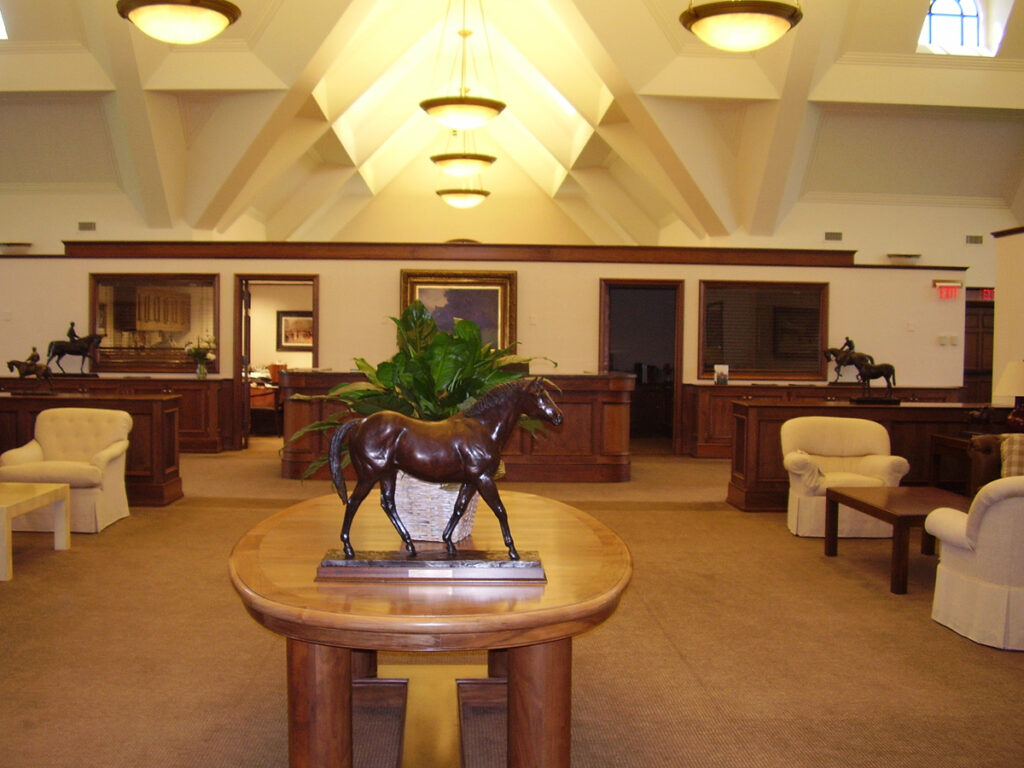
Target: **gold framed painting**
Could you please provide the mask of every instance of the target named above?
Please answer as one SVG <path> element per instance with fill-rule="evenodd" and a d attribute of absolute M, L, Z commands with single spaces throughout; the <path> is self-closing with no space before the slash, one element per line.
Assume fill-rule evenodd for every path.
<path fill-rule="evenodd" d="M 416 300 L 421 301 L 431 313 L 441 330 L 451 332 L 456 318 L 471 320 L 480 327 L 483 341 L 505 348 L 516 341 L 516 272 L 478 271 L 437 271 L 401 270 L 401 310 Z"/>

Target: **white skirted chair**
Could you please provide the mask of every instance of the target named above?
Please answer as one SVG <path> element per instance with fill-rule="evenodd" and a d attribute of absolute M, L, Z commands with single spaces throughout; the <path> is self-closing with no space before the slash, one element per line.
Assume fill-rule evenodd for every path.
<path fill-rule="evenodd" d="M 947 507 L 934 510 L 925 519 L 925 529 L 939 540 L 940 548 L 932 610 L 933 620 L 978 643 L 1002 649 L 1024 650 L 1024 476 L 1016 475 L 999 478 L 984 485 L 975 496 L 967 514 Z"/>
<path fill-rule="evenodd" d="M 91 408 L 52 408 L 40 412 L 36 418 L 33 441 L 0 454 L 0 481 L 69 483 L 71 498 L 71 531 L 94 533 L 129 514 L 125 480 L 125 465 L 132 419 L 129 413 L 119 410 Z M 14 530 L 52 531 L 53 519 L 46 509 L 20 516 L 11 524 Z"/>
<path fill-rule="evenodd" d="M 780 431 L 783 464 L 789 475 L 790 484 L 787 513 L 787 526 L 795 536 L 824 537 L 825 493 L 829 487 L 856 486 L 897 486 L 909 470 L 909 464 L 905 458 L 891 455 L 889 434 L 883 426 L 868 419 L 814 416 L 792 418 L 783 424 Z M 892 525 L 840 504 L 839 515 L 839 537 L 891 537 Z"/>

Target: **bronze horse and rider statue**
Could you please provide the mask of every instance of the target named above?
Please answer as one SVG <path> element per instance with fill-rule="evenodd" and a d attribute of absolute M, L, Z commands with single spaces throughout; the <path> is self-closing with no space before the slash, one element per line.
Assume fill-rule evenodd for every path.
<path fill-rule="evenodd" d="M 824 350 L 824 358 L 835 363 L 835 378 L 832 383 L 838 383 L 842 373 L 842 369 L 847 366 L 852 366 L 856 367 L 858 363 L 874 364 L 874 358 L 870 355 L 855 351 L 855 343 L 847 336 L 843 345 L 838 348 L 828 348 Z"/>
<path fill-rule="evenodd" d="M 102 334 L 91 334 L 81 337 L 76 333 L 73 321 L 69 327 L 67 333 L 68 341 L 58 340 L 49 342 L 48 351 L 47 366 L 56 359 L 56 364 L 62 373 L 66 373 L 61 364 L 62 357 L 69 355 L 81 357 L 80 372 L 84 374 L 84 363 L 87 358 L 93 358 L 103 338 Z"/>
<path fill-rule="evenodd" d="M 423 481 L 462 484 L 442 536 L 448 555 L 455 555 L 454 531 L 474 494 L 479 493 L 497 518 L 511 560 L 520 559 L 508 525 L 507 514 L 494 481 L 499 468 L 501 450 L 516 426 L 521 414 L 559 426 L 564 417 L 539 378 L 523 378 L 495 386 L 467 409 L 442 421 L 422 421 L 391 411 L 382 411 L 343 423 L 332 435 L 328 455 L 330 470 L 339 496 L 346 508 L 340 537 L 347 560 L 356 556 L 350 541 L 350 529 L 358 508 L 374 485 L 379 483 L 382 508 L 402 539 L 409 554 L 416 555 L 414 543 L 397 510 L 394 499 L 397 474 L 400 470 Z M 345 443 L 357 480 L 352 494 L 348 497 L 342 469 Z"/>
<path fill-rule="evenodd" d="M 844 345 L 837 348 L 828 348 L 824 350 L 824 358 L 835 363 L 835 378 L 832 383 L 838 383 L 841 375 L 842 369 L 847 366 L 853 366 L 857 371 L 857 380 L 862 386 L 865 396 L 869 391 L 871 381 L 875 379 L 884 379 L 886 386 L 886 395 L 891 396 L 893 388 L 896 384 L 894 366 L 888 363 L 875 363 L 874 356 L 856 351 L 854 343 L 849 337 L 845 337 Z"/>

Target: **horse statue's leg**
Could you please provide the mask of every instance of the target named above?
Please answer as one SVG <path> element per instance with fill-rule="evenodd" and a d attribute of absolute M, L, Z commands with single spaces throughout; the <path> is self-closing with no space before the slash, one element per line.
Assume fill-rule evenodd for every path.
<path fill-rule="evenodd" d="M 445 544 L 448 554 L 455 555 L 457 550 L 452 540 L 456 527 L 462 518 L 469 503 L 477 489 L 468 482 L 461 485 L 453 510 L 453 512 L 446 525 L 442 535 L 442 539 Z"/>
<path fill-rule="evenodd" d="M 354 551 L 350 542 L 350 529 L 356 513 L 360 505 L 374 484 L 375 480 L 364 480 L 360 479 L 353 490 L 352 495 L 346 500 L 339 488 L 339 494 L 346 506 L 340 537 L 342 541 L 346 559 L 354 558 Z"/>
<path fill-rule="evenodd" d="M 477 489 L 481 496 L 492 510 L 499 523 L 504 542 L 508 549 L 510 560 L 519 560 L 520 557 L 515 547 L 508 523 L 507 514 L 492 478 L 482 474 L 476 479 Z"/>
<path fill-rule="evenodd" d="M 406 550 L 412 554 L 416 553 L 412 538 L 399 516 L 394 499 L 396 483 L 396 474 L 394 470 L 381 475 L 380 486 L 381 505 L 388 518 L 404 542 Z"/>

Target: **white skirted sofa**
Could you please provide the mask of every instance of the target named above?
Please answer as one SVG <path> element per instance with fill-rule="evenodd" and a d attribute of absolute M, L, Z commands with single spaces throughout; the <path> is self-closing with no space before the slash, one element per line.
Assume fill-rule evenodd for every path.
<path fill-rule="evenodd" d="M 33 441 L 0 454 L 0 481 L 66 483 L 70 485 L 71 505 L 71 531 L 94 533 L 129 514 L 125 480 L 125 465 L 132 419 L 129 413 L 119 410 L 91 408 L 51 408 L 40 412 L 36 418 Z M 53 518 L 46 509 L 20 516 L 11 524 L 14 530 L 52 531 Z"/>
<path fill-rule="evenodd" d="M 825 493 L 829 487 L 856 486 L 897 486 L 910 469 L 906 458 L 891 455 L 889 434 L 883 426 L 868 419 L 813 416 L 788 419 L 780 428 L 783 464 L 789 475 L 790 484 L 787 513 L 787 526 L 795 536 L 824 537 Z M 839 537 L 892 537 L 892 525 L 842 505 L 839 510 Z"/>
<path fill-rule="evenodd" d="M 939 508 L 930 512 L 925 521 L 925 529 L 939 540 L 940 548 L 932 610 L 933 620 L 978 643 L 1002 649 L 1024 650 L 1024 476 L 1009 476 L 994 480 L 983 486 L 975 496 L 967 514 L 950 508 Z"/>

